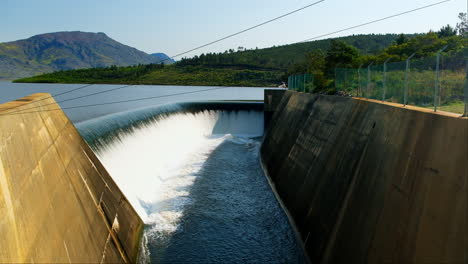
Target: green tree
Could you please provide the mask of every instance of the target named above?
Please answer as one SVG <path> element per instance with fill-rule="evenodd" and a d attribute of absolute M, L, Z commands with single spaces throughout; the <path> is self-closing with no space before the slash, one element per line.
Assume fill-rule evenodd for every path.
<path fill-rule="evenodd" d="M 324 51 L 320 49 L 318 49 L 306 54 L 306 58 L 305 67 L 307 72 L 313 75 L 314 84 L 316 92 L 325 90 L 324 89 L 328 86 L 329 82 L 325 76 L 326 55 Z"/>
<path fill-rule="evenodd" d="M 310 52 L 306 53 L 306 68 L 307 72 L 314 73 L 319 72 L 323 72 L 325 68 L 325 62 L 326 56 L 323 50 L 317 49 Z"/>
<path fill-rule="evenodd" d="M 457 29 L 454 28 L 447 24 L 447 25 L 441 28 L 437 33 L 438 37 L 440 38 L 444 38 L 454 36 L 457 34 Z"/>
<path fill-rule="evenodd" d="M 334 75 L 335 67 L 347 68 L 354 67 L 360 55 L 358 49 L 341 41 L 332 40 L 330 44 L 330 48 L 327 52 L 325 59 L 326 59 L 325 68 L 325 75 L 331 79 Z"/>
<path fill-rule="evenodd" d="M 408 40 L 407 36 L 406 35 L 402 33 L 402 34 L 399 35 L 395 41 L 396 45 L 401 45 L 407 42 Z"/>
<path fill-rule="evenodd" d="M 464 37 L 468 37 L 468 17 L 467 13 L 459 13 L 459 17 L 460 21 L 461 22 L 457 23 L 456 28 L 459 34 Z"/>
<path fill-rule="evenodd" d="M 383 60 L 390 57 L 395 59 L 393 61 L 403 61 L 413 53 L 417 54 L 415 58 L 429 57 L 435 55 L 436 52 L 446 45 L 449 45 L 445 52 L 456 51 L 463 47 L 462 39 L 458 36 L 452 36 L 443 38 L 439 38 L 438 34 L 433 32 L 429 32 L 429 33 L 417 36 L 409 40 L 406 43 L 399 45 L 394 44 L 385 49 L 378 57 Z"/>

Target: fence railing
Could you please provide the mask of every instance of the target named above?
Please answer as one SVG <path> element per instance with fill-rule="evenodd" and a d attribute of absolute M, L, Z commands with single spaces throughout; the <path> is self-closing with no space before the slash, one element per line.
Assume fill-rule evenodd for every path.
<path fill-rule="evenodd" d="M 304 73 L 306 74 L 300 74 L 292 75 L 288 77 L 288 89 L 291 90 L 302 92 L 307 92 L 312 93 L 314 90 L 314 84 L 313 75 L 308 73 Z"/>
<path fill-rule="evenodd" d="M 341 93 L 352 96 L 361 97 L 406 105 L 413 105 L 444 111 L 458 113 L 468 116 L 468 48 L 454 54 L 444 54 L 442 49 L 436 56 L 419 59 L 413 59 L 413 55 L 409 56 L 406 61 L 394 62 L 388 60 L 382 65 L 371 64 L 351 69 L 343 69 L 337 68 L 335 72 L 335 89 Z"/>

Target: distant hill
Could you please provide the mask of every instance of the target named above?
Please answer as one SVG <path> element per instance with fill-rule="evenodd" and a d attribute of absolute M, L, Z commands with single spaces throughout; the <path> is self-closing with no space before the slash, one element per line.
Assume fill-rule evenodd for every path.
<path fill-rule="evenodd" d="M 156 58 L 156 63 L 160 63 L 163 62 L 165 64 L 171 64 L 175 63 L 175 60 L 171 58 L 167 55 L 164 53 L 154 53 L 149 55 L 154 56 L 152 57 Z"/>
<path fill-rule="evenodd" d="M 305 54 L 310 51 L 319 49 L 325 51 L 328 49 L 332 40 L 339 40 L 355 47 L 364 55 L 375 54 L 392 44 L 398 36 L 398 34 L 367 34 L 365 35 L 355 35 L 343 37 L 312 41 L 260 49 L 250 49 L 238 52 L 233 50 L 222 53 L 210 53 L 192 58 L 183 59 L 181 63 L 187 65 L 214 65 L 218 64 L 245 65 L 256 65 L 254 66 L 282 69 L 287 69 L 292 65 L 300 62 L 305 59 Z M 413 37 L 417 34 L 411 34 L 406 37 Z"/>
<path fill-rule="evenodd" d="M 0 79 L 9 79 L 32 76 L 38 74 L 62 70 L 111 66 L 111 65 L 126 66 L 130 65 L 155 63 L 160 60 L 146 53 L 120 43 L 112 39 L 103 33 L 93 33 L 74 31 L 76 32 L 60 32 L 37 35 L 27 39 L 4 43 L 0 43 Z"/>

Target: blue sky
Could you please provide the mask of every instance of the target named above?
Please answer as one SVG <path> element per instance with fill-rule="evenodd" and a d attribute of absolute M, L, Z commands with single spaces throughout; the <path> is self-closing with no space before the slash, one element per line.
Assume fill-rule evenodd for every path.
<path fill-rule="evenodd" d="M 246 28 L 314 2 L 307 0 L 238 0 L 234 1 L 220 0 L 45 0 L 0 0 L 0 42 L 10 41 L 27 38 L 36 34 L 60 31 L 71 31 L 104 32 L 109 36 L 118 41 L 149 53 L 162 52 L 172 55 Z M 195 52 L 189 55 L 199 54 L 205 52 L 220 51 L 241 46 L 247 48 L 266 47 L 297 42 L 319 35 L 436 2 L 439 0 L 328 0 L 318 5 L 249 32 Z M 339 36 L 368 33 L 405 33 L 426 32 L 431 29 L 436 30 L 447 24 L 456 25 L 458 13 L 467 11 L 467 0 L 453 0 L 441 5 L 400 17 L 335 35 Z"/>

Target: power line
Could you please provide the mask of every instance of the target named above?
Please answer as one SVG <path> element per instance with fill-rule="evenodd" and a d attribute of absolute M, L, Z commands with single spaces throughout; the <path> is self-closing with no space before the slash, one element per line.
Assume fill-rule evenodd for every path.
<path fill-rule="evenodd" d="M 173 59 L 194 51 L 211 45 L 227 39 L 238 35 L 259 27 L 264 25 L 275 21 L 280 19 L 298 12 L 316 5 L 320 3 L 325 1 L 326 0 L 321 0 L 305 6 L 290 12 L 274 18 L 264 22 L 248 28 L 235 33 L 216 40 L 210 42 L 202 45 L 183 52 L 163 60 L 162 60 L 157 63 L 160 63 L 170 59 Z"/>
<path fill-rule="evenodd" d="M 320 0 L 290 12 L 274 18 L 267 21 L 248 28 L 227 36 L 208 43 L 189 50 L 178 54 L 174 56 L 158 61 L 158 63 L 164 62 L 164 61 L 178 57 L 191 52 L 211 45 L 227 39 L 246 32 L 264 25 L 275 21 L 303 10 L 311 7 L 325 1 L 326 0 Z M 69 91 L 47 97 L 37 101 L 36 102 L 44 100 L 62 95 L 94 85 L 95 84 L 91 84 L 73 89 Z M 82 96 L 57 102 L 58 103 L 77 99 L 89 96 L 95 95 L 96 94 L 91 94 L 86 96 Z M 95 93 L 98 94 L 108 92 L 116 90 L 117 89 L 112 89 L 103 92 Z M 23 110 L 29 110 L 28 108 Z M 33 107 L 36 108 L 38 107 Z M 32 109 L 34 108 L 29 108 Z"/>
<path fill-rule="evenodd" d="M 61 103 L 64 102 L 71 101 L 96 95 L 114 91 L 125 88 L 133 86 L 134 85 L 124 85 L 126 86 L 122 86 L 94 93 L 80 96 L 59 101 L 56 101 L 56 103 Z M 28 110 L 39 108 L 50 105 L 55 104 L 55 103 L 49 103 L 49 104 L 38 106 L 33 107 L 25 109 L 23 109 L 12 112 L 10 113 L 15 113 L 19 112 L 21 113 Z M 39 100 L 28 103 L 28 104 L 37 102 L 51 98 L 52 98 L 52 96 L 48 96 L 50 97 L 43 98 Z M 76 90 L 79 88 L 75 89 Z"/>
<path fill-rule="evenodd" d="M 342 32 L 378 22 L 410 13 L 451 1 L 452 0 L 445 0 L 439 2 L 403 12 L 368 22 L 361 24 L 336 31 L 311 38 L 297 43 L 301 43 L 313 40 L 334 34 Z M 253 29 L 284 17 L 300 11 L 324 1 L 326 0 L 322 0 L 306 6 L 283 15 L 270 20 L 236 33 L 209 43 L 190 50 L 172 57 L 173 58 L 190 52 L 207 46 Z M 66 108 L 62 109 L 66 109 L 104 105 L 137 101 L 159 98 L 178 95 L 185 94 L 187 93 L 181 93 L 172 95 L 165 96 L 161 96 L 142 98 L 130 100 L 118 101 L 99 104 L 86 105 Z M 57 103 L 74 100 L 99 94 L 105 93 L 132 86 L 133 85 L 126 85 L 126 86 L 114 88 L 107 90 L 95 93 L 59 101 Z M 55 95 L 56 96 L 66 94 L 95 84 L 90 84 L 84 86 L 73 89 L 72 90 Z M 13 114 L 18 112 L 23 113 L 35 113 L 33 112 L 25 112 L 23 111 L 33 109 L 38 107 L 26 109 L 7 114 Z M 222 89 L 227 88 L 225 87 L 212 89 L 200 90 L 199 92 L 211 90 Z M 47 97 L 49 98 L 44 98 L 35 102 L 47 99 L 52 97 Z M 190 93 L 194 93 L 199 91 L 195 91 L 193 92 L 187 92 Z M 53 110 L 59 110 L 58 108 Z"/>
<path fill-rule="evenodd" d="M 294 44 L 299 43 L 307 42 L 309 41 L 318 39 L 327 36 L 346 31 L 364 26 L 375 23 L 385 20 L 403 15 L 417 11 L 431 7 L 442 4 L 443 3 L 451 1 L 452 0 L 446 0 L 439 2 L 414 9 L 400 13 L 389 16 L 375 20 L 361 24 L 350 27 L 336 31 L 318 36 L 294 43 Z"/>
<path fill-rule="evenodd" d="M 246 29 L 227 36 L 208 43 L 189 50 L 178 54 L 169 58 L 158 61 L 158 63 L 163 62 L 172 58 L 172 59 L 191 52 L 208 46 L 235 36 L 246 32 L 264 25 L 280 19 L 298 12 L 318 4 L 326 0 L 321 0 L 305 6 L 290 12 L 274 18 Z M 82 87 L 79 87 L 75 89 L 55 95 L 52 95 L 55 97 L 75 91 L 81 89 L 82 89 L 90 86 L 94 84 L 90 84 Z M 79 97 L 70 99 L 58 102 L 56 103 L 73 100 L 85 97 L 87 96 L 81 96 Z M 113 91 L 116 89 L 112 89 L 103 92 L 95 93 L 97 94 L 107 92 Z M 51 97 L 44 98 L 38 101 L 45 100 L 53 97 L 49 96 Z M 89 96 L 96 95 L 94 94 L 90 94 Z M 29 110 L 28 108 L 24 110 Z M 29 108 L 32 109 L 34 108 Z"/>
<path fill-rule="evenodd" d="M 115 104 L 132 102 L 148 100 L 162 98 L 175 96 L 180 95 L 190 94 L 214 90 L 225 89 L 229 87 L 215 87 L 217 88 L 213 88 L 193 91 L 188 92 L 184 92 L 172 94 L 155 96 L 149 97 L 144 97 L 140 98 L 132 99 L 117 101 L 113 101 L 109 102 L 92 104 L 67 107 L 54 109 L 50 109 L 37 111 L 26 112 L 22 112 L 23 110 L 15 112 L 0 114 L 0 116 L 13 115 L 25 114 L 51 111 L 55 111 L 69 109 L 73 109 L 80 108 L 97 106 Z M 34 101 L 36 102 L 40 101 L 39 99 L 38 101 Z"/>
<path fill-rule="evenodd" d="M 88 85 L 81 86 L 58 94 L 49 96 L 45 98 L 43 98 L 39 100 L 27 103 L 22 106 L 27 105 L 32 103 L 36 103 L 45 100 L 55 97 L 70 93 L 75 91 L 89 87 L 95 84 L 86 84 Z M 14 107 L 3 109 L 1 110 L 7 110 L 16 108 L 16 106 Z"/>
<path fill-rule="evenodd" d="M 73 92 L 84 88 L 89 87 L 95 84 L 88 84 L 86 85 L 72 89 L 72 90 L 67 91 L 53 95 L 51 95 L 55 97 L 59 96 Z"/>

